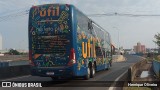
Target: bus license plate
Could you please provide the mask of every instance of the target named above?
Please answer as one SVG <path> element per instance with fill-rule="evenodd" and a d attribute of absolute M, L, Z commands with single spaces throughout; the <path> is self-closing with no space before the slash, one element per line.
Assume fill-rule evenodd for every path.
<path fill-rule="evenodd" d="M 47 72 L 46 75 L 54 75 L 54 72 Z"/>

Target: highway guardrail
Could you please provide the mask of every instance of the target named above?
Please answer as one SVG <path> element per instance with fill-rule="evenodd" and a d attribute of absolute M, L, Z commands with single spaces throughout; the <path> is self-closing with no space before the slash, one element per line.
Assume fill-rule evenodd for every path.
<path fill-rule="evenodd" d="M 130 81 L 134 81 L 134 79 L 136 75 L 136 74 L 141 66 L 142 66 L 147 63 L 147 61 L 143 59 L 143 60 L 140 61 L 132 65 L 128 70 L 128 80 Z"/>
<path fill-rule="evenodd" d="M 0 75 L 0 79 L 3 79 L 15 77 L 19 76 L 28 75 L 30 74 L 30 69 L 29 60 L 21 60 L 17 61 L 7 60 L 3 61 L 5 60 L 1 61 L 0 62 L 0 73 L 1 71 Z"/>
<path fill-rule="evenodd" d="M 28 65 L 21 65 L 19 66 L 15 66 L 5 67 L 1 67 L 0 70 L 1 74 L 0 72 L 0 79 L 3 79 L 15 77 L 19 76 L 28 75 L 30 74 L 30 66 Z"/>
<path fill-rule="evenodd" d="M 153 70 L 158 78 L 160 78 L 160 61 L 153 60 Z"/>
<path fill-rule="evenodd" d="M 0 67 L 7 67 L 14 66 L 25 65 L 29 65 L 29 60 L 1 60 L 0 63 Z"/>

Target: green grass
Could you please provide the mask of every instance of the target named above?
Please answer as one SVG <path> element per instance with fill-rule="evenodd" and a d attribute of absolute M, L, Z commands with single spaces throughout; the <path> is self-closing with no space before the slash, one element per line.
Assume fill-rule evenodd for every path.
<path fill-rule="evenodd" d="M 155 60 L 160 61 L 160 55 L 155 55 L 152 57 L 146 57 L 146 60 L 149 61 Z"/>
<path fill-rule="evenodd" d="M 160 55 L 159 55 L 155 57 L 155 60 L 160 61 Z"/>

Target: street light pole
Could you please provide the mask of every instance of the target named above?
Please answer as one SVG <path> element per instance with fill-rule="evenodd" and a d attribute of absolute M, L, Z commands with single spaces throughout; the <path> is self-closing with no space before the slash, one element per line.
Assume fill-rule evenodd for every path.
<path fill-rule="evenodd" d="M 119 39 L 119 31 L 117 27 L 112 27 L 115 28 L 117 31 L 117 37 L 118 35 L 117 40 L 117 49 L 119 50 L 120 49 L 120 45 L 118 44 L 120 44 Z"/>
<path fill-rule="evenodd" d="M 120 47 L 119 36 L 119 30 L 117 28 L 118 33 L 117 31 L 118 35 L 118 55 L 120 55 Z"/>

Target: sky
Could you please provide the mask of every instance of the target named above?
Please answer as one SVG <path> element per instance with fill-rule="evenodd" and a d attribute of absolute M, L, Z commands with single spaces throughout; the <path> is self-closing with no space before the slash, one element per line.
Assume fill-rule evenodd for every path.
<path fill-rule="evenodd" d="M 158 32 L 160 32 L 160 16 L 121 16 L 117 15 L 105 16 L 92 16 L 90 15 L 97 14 L 112 14 L 116 13 L 121 14 L 125 14 L 146 15 L 160 15 L 160 0 L 0 0 L 0 35 L 2 35 L 3 39 L 3 49 L 7 49 L 11 48 L 18 49 L 23 49 L 28 50 L 28 16 L 27 11 L 31 6 L 36 5 L 52 3 L 63 3 L 72 4 L 74 5 L 81 11 L 85 14 L 89 16 L 95 22 L 106 30 L 111 34 L 112 41 L 115 46 L 121 46 L 126 49 L 130 49 L 139 42 L 144 45 L 148 48 L 153 48 L 158 47 L 154 44 L 153 39 L 154 41 L 154 35 Z"/>

